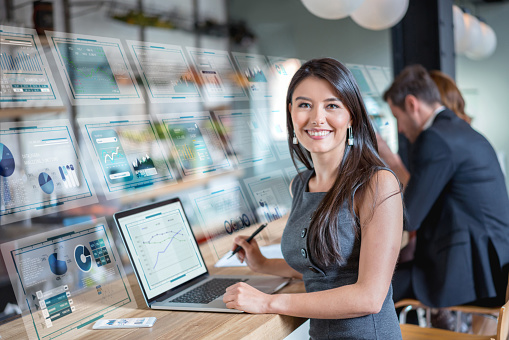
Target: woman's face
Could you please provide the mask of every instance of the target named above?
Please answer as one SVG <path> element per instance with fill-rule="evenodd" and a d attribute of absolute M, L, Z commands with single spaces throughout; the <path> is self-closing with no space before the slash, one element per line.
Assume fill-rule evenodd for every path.
<path fill-rule="evenodd" d="M 348 126 L 351 125 L 351 118 L 350 113 L 345 106 L 336 95 L 335 90 L 330 83 L 323 79 L 315 77 L 307 77 L 298 84 L 293 93 L 292 102 L 289 107 L 293 123 L 296 136 L 303 147 L 313 154 L 321 154 L 338 153 L 338 157 L 341 157 L 345 147 L 347 131 Z"/>

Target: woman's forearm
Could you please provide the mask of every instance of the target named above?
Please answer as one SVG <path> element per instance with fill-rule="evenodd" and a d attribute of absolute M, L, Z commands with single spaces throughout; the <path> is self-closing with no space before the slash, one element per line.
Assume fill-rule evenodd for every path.
<path fill-rule="evenodd" d="M 375 314 L 379 312 L 385 298 L 381 296 L 376 297 L 375 294 L 371 294 L 369 288 L 364 288 L 357 284 L 353 284 L 333 289 L 311 293 L 289 294 L 277 294 L 271 295 L 267 313 L 274 313 L 300 317 L 324 319 L 339 319 L 359 317 L 371 314 Z"/>

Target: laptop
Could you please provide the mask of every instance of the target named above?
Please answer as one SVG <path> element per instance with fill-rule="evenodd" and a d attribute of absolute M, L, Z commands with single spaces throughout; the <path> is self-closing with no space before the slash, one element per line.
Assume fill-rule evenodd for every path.
<path fill-rule="evenodd" d="M 248 275 L 240 276 L 210 275 L 204 261 L 179 197 L 120 212 L 113 215 L 126 249 L 145 300 L 149 308 L 168 310 L 241 313 L 242 311 L 227 308 L 222 299 L 226 287 L 238 282 L 245 282 L 266 293 L 273 293 L 286 285 L 290 279 L 273 276 L 256 276 Z"/>

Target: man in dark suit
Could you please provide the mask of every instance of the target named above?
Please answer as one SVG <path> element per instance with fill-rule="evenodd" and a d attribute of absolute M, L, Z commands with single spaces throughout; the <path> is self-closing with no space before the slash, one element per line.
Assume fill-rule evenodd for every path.
<path fill-rule="evenodd" d="M 380 154 L 395 172 L 405 187 L 404 194 L 407 216 L 405 230 L 416 231 L 416 242 L 413 260 L 399 265 L 393 280 L 394 301 L 404 298 L 416 298 L 430 307 L 443 307 L 464 304 L 495 306 L 504 304 L 509 264 L 509 202 L 504 178 L 495 151 L 486 139 L 448 109 L 442 106 L 438 89 L 423 66 L 414 65 L 404 69 L 384 95 L 398 123 L 398 130 L 408 138 L 411 144 L 411 152 L 408 172 L 398 156 L 394 154 L 382 142 L 379 146 Z"/>

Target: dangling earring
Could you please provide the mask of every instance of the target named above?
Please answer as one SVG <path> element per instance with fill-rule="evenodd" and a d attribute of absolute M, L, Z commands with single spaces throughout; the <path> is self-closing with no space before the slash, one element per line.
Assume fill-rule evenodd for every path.
<path fill-rule="evenodd" d="M 297 145 L 298 144 L 298 140 L 295 134 L 295 131 L 293 134 L 293 144 Z"/>
<path fill-rule="evenodd" d="M 349 126 L 348 129 L 348 145 L 353 146 L 354 140 L 353 134 L 353 130 L 351 126 Z"/>

